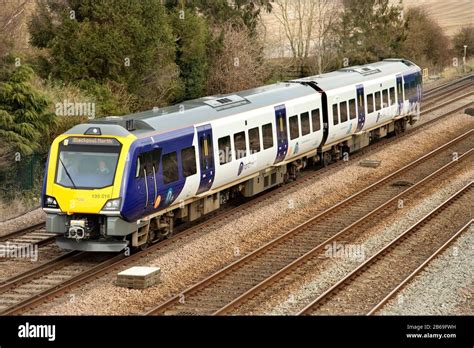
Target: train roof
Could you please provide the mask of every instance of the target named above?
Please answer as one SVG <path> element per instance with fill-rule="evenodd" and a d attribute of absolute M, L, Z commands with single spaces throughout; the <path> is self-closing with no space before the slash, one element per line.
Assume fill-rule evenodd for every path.
<path fill-rule="evenodd" d="M 383 61 L 366 65 L 349 67 L 332 72 L 259 87 L 230 94 L 205 97 L 187 101 L 179 104 L 123 116 L 106 118 L 92 121 L 93 124 L 118 125 L 127 129 L 138 137 L 146 136 L 151 131 L 161 133 L 193 125 L 200 124 L 227 117 L 262 107 L 281 104 L 289 100 L 307 96 L 317 92 L 309 84 L 317 85 L 321 89 L 326 91 L 348 85 L 362 83 L 373 78 L 399 73 L 410 72 L 419 69 L 415 64 L 403 59 L 388 59 Z"/>
<path fill-rule="evenodd" d="M 117 124 L 129 129 L 127 122 L 133 121 L 133 124 L 131 133 L 139 137 L 146 136 L 151 131 L 165 132 L 228 117 L 248 111 L 267 106 L 281 104 L 289 100 L 307 96 L 316 93 L 314 89 L 309 86 L 296 83 L 282 82 L 251 89 L 231 94 L 207 97 L 186 101 L 179 104 L 119 117 L 110 117 L 89 122 L 95 124 Z"/>
<path fill-rule="evenodd" d="M 353 85 L 362 83 L 372 79 L 399 73 L 411 73 L 419 70 L 419 67 L 410 61 L 403 59 L 387 59 L 382 61 L 374 63 L 358 66 L 354 66 L 340 69 L 336 71 L 314 76 L 311 76 L 294 80 L 293 81 L 302 83 L 315 82 L 320 89 L 327 91 L 350 85 Z"/>

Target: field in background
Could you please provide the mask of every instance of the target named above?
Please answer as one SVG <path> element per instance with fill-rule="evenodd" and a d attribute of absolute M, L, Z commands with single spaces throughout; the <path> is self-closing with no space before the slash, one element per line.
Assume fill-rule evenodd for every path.
<path fill-rule="evenodd" d="M 438 22 L 438 23 L 448 36 L 453 36 L 460 28 L 474 24 L 474 0 L 457 0 L 453 1 L 439 0 L 404 0 L 403 2 L 404 6 L 409 7 L 415 6 L 422 7 L 427 11 L 432 18 Z M 397 3 L 399 1 L 393 1 Z"/>
<path fill-rule="evenodd" d="M 474 25 L 474 0 L 456 0 L 452 1 L 442 0 L 403 0 L 403 4 L 404 8 L 415 7 L 423 7 L 429 14 L 443 29 L 447 36 L 452 37 L 460 28 Z M 263 22 L 263 26 L 262 30 L 265 34 L 265 44 L 266 54 L 268 58 L 287 57 L 291 55 L 288 42 L 285 36 L 284 30 L 276 17 L 274 12 L 278 10 L 274 4 L 272 13 L 262 13 Z M 392 4 L 398 4 L 401 0 L 392 0 Z"/>

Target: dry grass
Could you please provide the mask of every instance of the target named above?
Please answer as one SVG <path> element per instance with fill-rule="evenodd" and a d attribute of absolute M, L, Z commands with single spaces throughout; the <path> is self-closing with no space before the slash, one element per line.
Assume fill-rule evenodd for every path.
<path fill-rule="evenodd" d="M 10 202 L 6 202 L 0 201 L 0 222 L 3 222 L 9 220 L 26 213 L 39 206 L 39 201 L 27 200 L 23 198 L 17 198 Z"/>
<path fill-rule="evenodd" d="M 452 66 L 450 67 L 445 68 L 443 72 L 441 73 L 441 77 L 445 78 L 446 79 L 454 78 L 463 74 L 464 73 L 462 63 L 462 61 L 457 62 L 459 63 L 457 67 Z M 465 72 L 468 73 L 474 71 L 474 58 L 469 58 L 466 62 Z"/>

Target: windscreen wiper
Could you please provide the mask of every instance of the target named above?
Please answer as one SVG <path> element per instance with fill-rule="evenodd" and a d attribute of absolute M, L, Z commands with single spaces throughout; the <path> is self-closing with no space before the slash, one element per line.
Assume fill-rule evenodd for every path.
<path fill-rule="evenodd" d="M 72 179 L 72 178 L 63 162 L 60 157 L 58 157 L 60 162 L 62 165 L 64 169 L 66 174 L 70 180 L 74 188 L 74 189 L 78 189 L 77 188 L 73 180 Z"/>

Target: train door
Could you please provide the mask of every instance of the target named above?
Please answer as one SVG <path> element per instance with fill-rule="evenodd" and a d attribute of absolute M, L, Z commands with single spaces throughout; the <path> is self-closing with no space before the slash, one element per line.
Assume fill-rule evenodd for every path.
<path fill-rule="evenodd" d="M 358 117 L 358 121 L 356 129 L 356 133 L 357 132 L 361 131 L 364 126 L 365 122 L 365 103 L 364 88 L 362 84 L 356 86 L 357 100 Z"/>
<path fill-rule="evenodd" d="M 157 174 L 159 166 L 161 155 L 161 149 L 155 149 L 144 153 L 140 156 L 143 163 L 143 170 L 145 194 L 146 198 L 144 208 L 153 207 L 155 203 L 157 196 L 157 191 L 158 187 L 157 182 Z"/>
<path fill-rule="evenodd" d="M 274 164 L 283 161 L 287 153 L 288 149 L 288 135 L 287 131 L 286 110 L 285 105 L 279 105 L 275 107 L 276 132 L 277 138 L 277 155 Z"/>
<path fill-rule="evenodd" d="M 402 74 L 401 76 L 400 74 L 396 76 L 396 86 L 397 92 L 398 110 L 397 114 L 401 114 L 401 113 L 403 109 L 404 100 L 403 93 L 403 85 Z"/>
<path fill-rule="evenodd" d="M 157 180 L 157 174 L 160 163 L 161 149 L 155 149 L 150 151 L 145 152 L 138 156 L 137 165 L 136 182 L 137 180 L 137 191 L 142 198 L 140 200 L 143 205 L 143 210 L 153 206 L 156 199 L 158 187 L 156 180 Z"/>
<path fill-rule="evenodd" d="M 215 174 L 214 156 L 212 134 L 212 129 L 210 124 L 205 125 L 197 127 L 198 141 L 199 154 L 200 170 L 201 174 L 200 181 L 200 185 L 197 194 L 210 190 L 214 180 Z"/>

